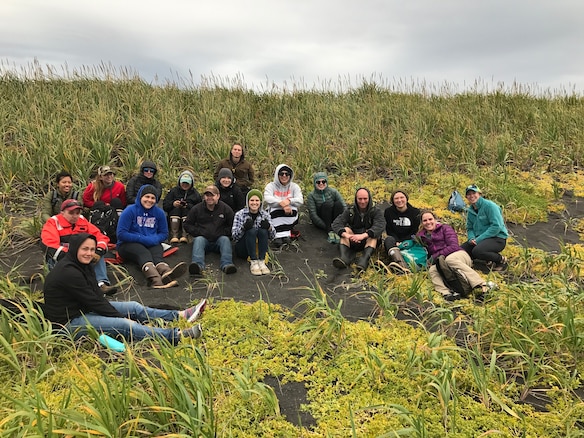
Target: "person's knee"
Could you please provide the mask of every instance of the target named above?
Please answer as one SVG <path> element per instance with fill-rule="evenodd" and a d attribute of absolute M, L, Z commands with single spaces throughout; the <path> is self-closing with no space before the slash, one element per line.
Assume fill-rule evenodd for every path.
<path fill-rule="evenodd" d="M 385 249 L 388 250 L 391 248 L 395 247 L 397 243 L 396 239 L 392 236 L 387 236 L 384 242 Z"/>

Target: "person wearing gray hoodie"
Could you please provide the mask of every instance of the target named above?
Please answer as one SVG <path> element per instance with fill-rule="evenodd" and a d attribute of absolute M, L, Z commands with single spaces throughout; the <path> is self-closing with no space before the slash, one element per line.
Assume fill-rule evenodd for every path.
<path fill-rule="evenodd" d="M 298 208 L 304 201 L 302 191 L 298 184 L 293 183 L 294 173 L 289 165 L 281 164 L 276 167 L 274 174 L 274 180 L 266 185 L 264 192 L 264 202 L 272 219 L 272 223 L 276 230 L 276 237 L 273 242 L 273 246 L 279 246 L 291 240 L 291 232 L 298 221 Z"/>
<path fill-rule="evenodd" d="M 163 210 L 166 212 L 169 219 L 170 231 L 170 242 L 171 244 L 188 242 L 186 231 L 183 230 L 183 223 L 186 218 L 188 213 L 193 206 L 202 201 L 201 195 L 194 187 L 194 178 L 193 173 L 188 170 L 184 170 L 179 175 L 177 185 L 168 192 L 163 201 Z"/>

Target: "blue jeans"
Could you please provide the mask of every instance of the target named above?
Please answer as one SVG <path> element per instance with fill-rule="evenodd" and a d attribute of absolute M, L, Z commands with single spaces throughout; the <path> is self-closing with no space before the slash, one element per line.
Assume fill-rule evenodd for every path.
<path fill-rule="evenodd" d="M 268 247 L 269 237 L 268 230 L 261 228 L 251 228 L 245 232 L 242 238 L 235 243 L 235 251 L 237 256 L 245 259 L 249 256 L 251 260 L 264 260 Z M 257 243 L 257 251 L 256 248 L 256 241 Z"/>
<path fill-rule="evenodd" d="M 230 238 L 226 236 L 222 236 L 212 243 L 203 236 L 198 236 L 194 238 L 193 244 L 191 262 L 199 264 L 203 269 L 205 266 L 205 252 L 215 252 L 220 254 L 220 268 L 222 269 L 226 266 L 233 263 L 232 260 L 232 250 Z"/>
<path fill-rule="evenodd" d="M 106 263 L 104 257 L 100 257 L 99 261 L 94 265 L 94 269 L 96 276 L 97 282 L 106 282 L 107 284 L 111 284 L 108 278 L 107 273 Z M 46 261 L 49 271 L 53 269 L 56 264 L 52 257 L 46 257 Z"/>
<path fill-rule="evenodd" d="M 115 337 L 120 336 L 129 341 L 134 340 L 140 340 L 150 337 L 160 337 L 164 338 L 173 344 L 177 344 L 180 337 L 176 328 L 162 328 L 143 325 L 142 323 L 159 318 L 165 321 L 173 321 L 178 319 L 178 311 L 174 310 L 165 310 L 146 307 L 135 301 L 117 302 L 113 301 L 109 303 L 125 317 L 114 317 L 104 316 L 90 312 L 73 319 L 68 322 L 65 327 L 69 332 L 74 333 L 76 339 L 83 335 L 87 334 L 87 326 L 92 326 L 99 332 Z"/>

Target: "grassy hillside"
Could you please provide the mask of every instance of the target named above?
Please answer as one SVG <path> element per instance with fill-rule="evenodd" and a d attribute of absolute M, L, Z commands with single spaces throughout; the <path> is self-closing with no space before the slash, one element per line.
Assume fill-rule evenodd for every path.
<path fill-rule="evenodd" d="M 584 370 L 584 292 L 580 276 L 584 265 L 584 248 L 565 244 L 557 255 L 511 245 L 505 250 L 512 263 L 508 277 L 495 277 L 501 289 L 482 305 L 466 301 L 452 308 L 435 294 L 424 272 L 400 278 L 372 268 L 365 278 L 380 316 L 371 322 L 348 323 L 316 283 L 301 318 L 293 321 L 288 311 L 264 302 L 249 304 L 222 302 L 205 315 L 206 340 L 176 348 L 144 342 L 123 357 L 103 357 L 91 342 L 80 344 L 52 335 L 45 321 L 27 306 L 24 322 L 3 313 L 0 318 L 0 374 L 6 383 L 0 391 L 0 436 L 313 436 L 445 436 L 574 437 L 583 435 L 584 402 L 578 397 Z M 120 179 L 125 182 L 146 158 L 158 162 L 162 182 L 170 189 L 182 167 L 194 169 L 198 188 L 210 182 L 215 163 L 227 155 L 233 141 L 241 141 L 259 173 L 260 188 L 271 179 L 276 165 L 284 161 L 296 170 L 299 183 L 309 190 L 312 172 L 326 169 L 345 197 L 351 199 L 356 185 L 368 184 L 377 201 L 387 200 L 392 189 L 405 186 L 418 207 L 431 207 L 461 231 L 463 219 L 444 210 L 449 193 L 473 181 L 504 208 L 507 220 L 523 224 L 545 219 L 548 211 L 561 211 L 564 191 L 583 196 L 584 101 L 577 97 L 497 93 L 443 96 L 401 93 L 368 82 L 344 94 L 326 91 L 259 94 L 215 85 L 189 89 L 153 87 L 138 80 L 22 80 L 6 73 L 0 79 L 0 117 L 3 147 L 0 156 L 0 191 L 4 201 L 0 219 L 0 248 L 7 248 L 21 235 L 35 236 L 34 215 L 16 228 L 13 221 L 46 190 L 53 175 L 63 168 L 73 172 L 81 188 L 100 164 L 115 164 Z M 268 375 L 285 382 L 301 382 L 309 388 L 307 409 L 317 421 L 312 429 L 292 425 L 280 415 L 274 392 L 262 382 Z M 0 296 L 26 297 L 31 294 L 8 273 L 0 278 Z M 414 328 L 395 317 L 406 308 L 420 323 Z M 543 412 L 525 403 L 536 394 L 545 398 Z M 462 325 L 465 336 L 454 341 Z"/>

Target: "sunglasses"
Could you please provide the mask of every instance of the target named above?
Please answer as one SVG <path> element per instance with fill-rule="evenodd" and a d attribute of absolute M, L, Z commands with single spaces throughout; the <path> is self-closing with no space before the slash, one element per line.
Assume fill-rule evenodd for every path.
<path fill-rule="evenodd" d="M 326 180 L 320 180 L 316 181 L 316 184 L 319 185 L 326 184 Z"/>
<path fill-rule="evenodd" d="M 155 169 L 153 168 L 143 168 L 143 172 L 149 172 L 154 173 L 155 171 Z"/>
<path fill-rule="evenodd" d="M 285 171 L 281 172 L 279 172 L 278 175 L 281 176 L 290 176 L 290 173 Z"/>

